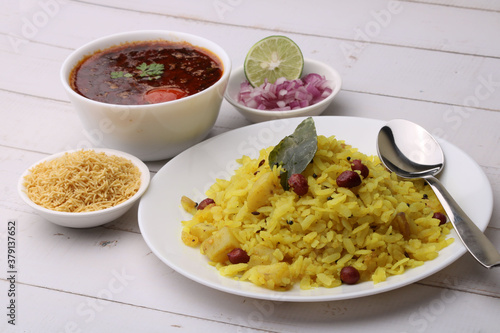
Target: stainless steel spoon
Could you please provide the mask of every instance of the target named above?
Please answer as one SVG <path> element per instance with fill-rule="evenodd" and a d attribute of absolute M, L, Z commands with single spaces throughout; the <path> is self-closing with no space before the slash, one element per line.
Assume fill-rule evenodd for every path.
<path fill-rule="evenodd" d="M 442 170 L 444 165 L 444 155 L 439 144 L 427 131 L 418 125 L 409 121 L 401 119 L 394 119 L 383 126 L 379 132 L 377 142 L 377 148 L 380 159 L 387 168 L 403 178 L 424 178 L 433 190 L 441 203 L 461 240 L 472 256 L 484 266 L 490 268 L 500 265 L 500 254 L 496 248 L 460 207 L 441 183 L 434 176 Z"/>

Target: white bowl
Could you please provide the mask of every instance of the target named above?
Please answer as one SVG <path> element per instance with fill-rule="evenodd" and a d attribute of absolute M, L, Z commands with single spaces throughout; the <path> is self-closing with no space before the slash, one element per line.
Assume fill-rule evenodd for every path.
<path fill-rule="evenodd" d="M 99 152 L 103 152 L 108 155 L 113 155 L 125 158 L 129 160 L 138 167 L 141 173 L 141 182 L 139 190 L 129 199 L 115 206 L 98 211 L 73 213 L 71 212 L 61 212 L 48 209 L 35 204 L 28 196 L 24 184 L 24 177 L 29 174 L 31 169 L 42 162 L 52 160 L 62 156 L 66 153 L 74 152 L 78 150 L 73 150 L 59 153 L 52 155 L 41 160 L 34 164 L 22 174 L 18 182 L 18 192 L 21 198 L 42 217 L 51 222 L 62 226 L 76 228 L 87 228 L 99 226 L 114 220 L 126 213 L 132 206 L 144 193 L 148 187 L 150 182 L 150 175 L 148 167 L 140 160 L 136 157 L 123 152 L 110 149 L 99 148 L 95 148 L 94 151 Z"/>
<path fill-rule="evenodd" d="M 341 88 L 342 80 L 340 75 L 336 70 L 322 62 L 310 59 L 304 59 L 304 66 L 302 76 L 313 73 L 324 75 L 326 79 L 331 81 L 332 85 L 332 92 L 327 98 L 320 102 L 310 106 L 294 110 L 284 111 L 278 111 L 260 110 L 244 106 L 238 102 L 238 94 L 240 90 L 240 84 L 246 80 L 243 65 L 232 72 L 230 77 L 225 95 L 226 100 L 231 104 L 246 118 L 252 122 L 259 122 L 277 119 L 305 116 L 317 116 L 324 112 L 330 104 Z"/>
<path fill-rule="evenodd" d="M 92 138 L 92 142 L 95 147 L 105 147 L 127 152 L 145 161 L 159 160 L 170 158 L 205 138 L 217 119 L 231 69 L 230 59 L 226 52 L 218 45 L 201 37 L 179 32 L 150 30 L 121 33 L 98 39 L 87 44 L 74 51 L 63 63 L 60 73 L 60 79 L 69 99 L 75 108 L 82 123 L 87 137 Z M 89 99 L 77 93 L 70 87 L 69 78 L 71 71 L 84 56 L 92 54 L 96 51 L 103 50 L 112 46 L 127 42 L 157 40 L 159 39 L 177 42 L 186 41 L 192 45 L 207 49 L 220 58 L 223 68 L 222 77 L 214 84 L 201 92 L 177 100 L 155 104 L 141 105 L 118 105 L 99 102 Z"/>

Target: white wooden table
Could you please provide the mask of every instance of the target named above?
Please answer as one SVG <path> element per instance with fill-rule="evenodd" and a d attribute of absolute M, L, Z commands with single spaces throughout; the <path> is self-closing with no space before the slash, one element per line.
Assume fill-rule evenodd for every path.
<path fill-rule="evenodd" d="M 188 280 L 165 265 L 150 252 L 139 231 L 136 206 L 119 220 L 101 227 L 85 230 L 58 227 L 37 216 L 17 195 L 16 186 L 19 176 L 28 166 L 47 155 L 88 145 L 93 140 L 84 131 L 59 82 L 59 67 L 72 50 L 98 37 L 129 30 L 156 29 L 175 30 L 200 35 L 214 41 L 227 50 L 235 66 L 240 66 L 249 47 L 258 40 L 272 34 L 286 34 L 299 44 L 305 56 L 329 63 L 343 76 L 343 89 L 325 114 L 364 117 L 379 119 L 405 118 L 416 122 L 465 151 L 482 167 L 492 185 L 495 203 L 493 215 L 486 234 L 500 249 L 500 3 L 494 0 L 350 1 L 276 1 L 252 0 L 168 1 L 98 0 L 76 1 L 50 0 L 3 1 L 0 7 L 0 157 L 1 161 L 0 232 L 0 331 L 6 332 L 306 332 L 348 331 L 353 332 L 497 332 L 500 321 L 500 269 L 485 270 L 467 254 L 442 271 L 419 282 L 387 293 L 352 300 L 311 303 L 283 303 L 251 299 L 220 292 Z M 211 136 L 250 124 L 225 101 Z M 8 263 L 8 223 L 15 220 L 15 283 L 11 284 Z M 152 176 L 168 161 L 148 163 Z M 15 311 L 8 309 L 13 299 Z"/>

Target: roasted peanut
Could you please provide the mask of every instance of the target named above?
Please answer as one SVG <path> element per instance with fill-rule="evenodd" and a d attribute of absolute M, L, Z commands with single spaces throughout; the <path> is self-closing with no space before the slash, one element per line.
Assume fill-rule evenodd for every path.
<path fill-rule="evenodd" d="M 289 185 L 297 195 L 302 196 L 308 193 L 308 186 L 307 179 L 301 174 L 293 174 L 288 180 Z"/>
<path fill-rule="evenodd" d="M 198 210 L 202 210 L 211 204 L 215 204 L 215 202 L 214 200 L 210 198 L 206 198 L 199 203 L 197 207 Z"/>
<path fill-rule="evenodd" d="M 250 259 L 250 258 L 247 253 L 243 249 L 239 248 L 236 248 L 227 254 L 229 261 L 233 264 L 244 263 L 248 263 Z"/>
<path fill-rule="evenodd" d="M 361 178 L 359 174 L 357 172 L 349 170 L 347 170 L 343 172 L 337 177 L 336 182 L 339 187 L 352 188 L 357 186 L 361 184 Z"/>
<path fill-rule="evenodd" d="M 359 281 L 360 277 L 360 275 L 359 271 L 355 268 L 351 266 L 347 266 L 342 268 L 340 274 L 341 281 L 347 284 L 355 284 Z"/>
<path fill-rule="evenodd" d="M 437 212 L 435 213 L 434 213 L 432 217 L 436 219 L 440 220 L 440 221 L 439 225 L 445 224 L 447 221 L 447 217 L 443 213 Z"/>
<path fill-rule="evenodd" d="M 361 160 L 357 159 L 352 161 L 351 168 L 354 171 L 360 171 L 362 177 L 365 178 L 369 175 L 369 171 L 368 167 L 364 164 L 363 164 Z"/>

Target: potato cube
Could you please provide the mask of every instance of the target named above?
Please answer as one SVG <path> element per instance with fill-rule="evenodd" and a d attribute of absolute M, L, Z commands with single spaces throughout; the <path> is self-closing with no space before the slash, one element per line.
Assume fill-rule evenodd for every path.
<path fill-rule="evenodd" d="M 182 196 L 181 199 L 181 204 L 184 210 L 189 213 L 193 215 L 196 211 L 196 202 L 185 196 Z"/>
<path fill-rule="evenodd" d="M 250 257 L 249 266 L 266 265 L 277 262 L 276 258 L 274 258 L 273 254 L 274 250 L 266 246 L 262 245 L 259 244 L 252 248 L 251 256 Z"/>
<path fill-rule="evenodd" d="M 190 228 L 190 234 L 198 238 L 199 242 L 202 242 L 209 238 L 217 229 L 214 225 L 206 223 L 200 223 L 195 225 Z"/>
<path fill-rule="evenodd" d="M 273 172 L 268 172 L 262 174 L 255 182 L 252 187 L 249 191 L 247 198 L 247 207 L 250 212 L 252 212 L 263 206 L 269 205 L 270 198 L 276 191 L 279 187 L 279 183 L 277 178 Z"/>
<path fill-rule="evenodd" d="M 291 273 L 288 264 L 283 262 L 267 265 L 260 265 L 252 267 L 242 278 L 246 278 L 255 284 L 262 286 L 269 289 L 276 290 L 284 290 L 288 289 L 293 285 L 293 281 L 291 277 Z"/>
<path fill-rule="evenodd" d="M 240 244 L 233 234 L 231 230 L 227 227 L 223 227 L 222 229 L 214 233 L 201 244 L 201 249 L 202 253 L 206 255 L 211 261 L 218 262 L 222 263 L 228 261 L 228 253 L 235 248 L 239 248 Z"/>

